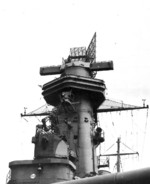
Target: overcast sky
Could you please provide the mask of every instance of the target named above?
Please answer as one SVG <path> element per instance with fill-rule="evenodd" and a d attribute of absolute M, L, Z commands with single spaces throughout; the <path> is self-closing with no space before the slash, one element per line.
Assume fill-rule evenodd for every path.
<path fill-rule="evenodd" d="M 0 0 L 0 63 L 1 67 L 0 74 L 1 93 L 0 97 L 1 101 L 0 105 L 1 119 L 1 132 L 0 136 L 1 144 L 1 150 L 0 154 L 1 160 L 0 171 L 1 169 L 0 180 L 4 183 L 6 174 L 8 171 L 8 162 L 13 160 L 24 159 L 33 159 L 33 145 L 30 143 L 35 131 L 34 124 L 30 121 L 21 120 L 20 115 L 24 107 L 28 107 L 27 112 L 35 109 L 44 104 L 41 94 L 41 90 L 37 85 L 43 84 L 55 77 L 43 77 L 39 75 L 39 69 L 41 66 L 56 65 L 61 64 L 62 57 L 67 58 L 70 47 L 86 46 L 87 47 L 94 33 L 97 32 L 97 61 L 101 61 L 114 60 L 114 71 L 108 71 L 100 72 L 96 77 L 105 80 L 107 88 L 107 93 L 110 98 L 123 101 L 131 104 L 142 105 L 142 99 L 146 99 L 146 103 L 150 104 L 150 86 L 149 82 L 150 74 L 150 0 L 48 0 L 43 1 L 35 0 L 15 0 L 11 1 L 7 0 Z M 140 116 L 139 119 L 144 126 L 146 121 L 144 113 L 139 112 Z M 149 119 L 147 125 L 147 132 L 149 129 Z"/>

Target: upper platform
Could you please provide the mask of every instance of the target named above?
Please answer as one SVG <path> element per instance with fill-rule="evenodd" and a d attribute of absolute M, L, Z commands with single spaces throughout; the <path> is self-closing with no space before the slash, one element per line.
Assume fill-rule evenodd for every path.
<path fill-rule="evenodd" d="M 96 108 L 102 103 L 105 97 L 104 98 L 105 85 L 103 80 L 94 79 L 86 77 L 77 76 L 73 75 L 66 75 L 66 76 L 58 78 L 50 82 L 46 83 L 43 87 L 43 93 L 44 98 L 48 104 L 55 106 L 57 106 L 60 102 L 60 96 L 63 91 L 67 91 L 72 90 L 74 94 L 80 95 L 82 92 L 82 94 L 84 93 L 89 96 L 89 97 L 93 103 L 93 107 Z"/>
<path fill-rule="evenodd" d="M 87 49 L 85 48 L 87 47 L 79 47 L 71 48 L 70 50 L 70 54 L 67 59 L 63 59 L 62 61 L 62 65 L 45 67 L 41 67 L 40 70 L 40 74 L 43 75 L 53 75 L 60 74 L 60 77 L 54 80 L 47 83 L 43 86 L 43 90 L 42 95 L 43 93 L 44 98 L 48 104 L 55 106 L 59 105 L 59 104 L 61 100 L 61 94 L 64 92 L 72 91 L 75 96 L 80 96 L 80 94 L 87 95 L 91 102 L 94 109 L 97 109 L 103 101 L 104 101 L 105 97 L 104 93 L 106 88 L 103 80 L 95 79 L 95 78 L 97 71 L 112 70 L 113 70 L 113 63 L 112 61 L 104 62 L 96 62 L 96 33 L 95 33 Z"/>

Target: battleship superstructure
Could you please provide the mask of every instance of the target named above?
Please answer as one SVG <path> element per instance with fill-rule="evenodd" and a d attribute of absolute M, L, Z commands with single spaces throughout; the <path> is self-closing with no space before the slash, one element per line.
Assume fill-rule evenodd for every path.
<path fill-rule="evenodd" d="M 87 49 L 83 47 L 74 48 L 70 49 L 70 54 L 67 59 L 63 59 L 62 65 L 57 66 L 43 67 L 40 68 L 40 75 L 54 75 L 59 74 L 61 76 L 43 85 L 42 94 L 47 104 L 51 105 L 54 107 L 51 112 L 50 111 L 44 119 L 43 117 L 41 124 L 37 125 L 35 135 L 32 139 L 32 143 L 35 144 L 34 159 L 32 160 L 15 161 L 8 163 L 11 170 L 11 176 L 8 184 L 27 184 L 31 183 L 47 184 L 60 182 L 71 183 L 116 183 L 117 180 L 122 182 L 124 178 L 128 177 L 130 182 L 134 180 L 136 184 L 140 181 L 142 181 L 148 184 L 150 181 L 150 176 L 146 173 L 150 173 L 150 169 L 146 169 L 141 171 L 137 171 L 123 174 L 117 176 L 110 174 L 107 176 L 98 176 L 98 166 L 96 154 L 96 149 L 98 145 L 105 141 L 104 135 L 104 131 L 97 123 L 97 113 L 102 112 L 104 109 L 98 109 L 101 104 L 105 101 L 105 91 L 106 87 L 104 81 L 95 78 L 96 72 L 113 69 L 113 61 L 103 62 L 96 62 L 96 33 L 95 33 Z M 140 174 L 135 177 L 138 172 Z M 138 179 L 140 175 L 141 180 Z M 122 108 L 123 111 L 126 108 Z M 116 177 L 116 181 L 113 179 Z M 86 178 L 84 179 L 78 179 L 80 178 Z"/>

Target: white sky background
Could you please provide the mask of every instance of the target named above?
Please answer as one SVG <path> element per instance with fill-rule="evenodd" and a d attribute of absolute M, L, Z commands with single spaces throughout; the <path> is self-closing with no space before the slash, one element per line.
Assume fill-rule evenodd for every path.
<path fill-rule="evenodd" d="M 107 87 L 107 92 L 110 97 L 121 100 L 131 104 L 142 105 L 142 99 L 147 99 L 147 103 L 150 104 L 150 86 L 149 82 L 150 74 L 150 0 L 55 0 L 44 1 L 32 0 L 16 0 L 12 1 L 4 0 L 0 0 L 0 62 L 1 68 L 0 75 L 1 93 L 0 97 L 1 129 L 0 138 L 1 144 L 0 159 L 1 157 L 0 172 L 0 181 L 5 182 L 5 177 L 8 170 L 8 162 L 13 160 L 24 159 L 33 159 L 33 145 L 30 143 L 35 131 L 34 124 L 30 121 L 21 120 L 20 115 L 24 107 L 28 107 L 27 112 L 31 111 L 39 107 L 44 104 L 38 84 L 43 84 L 55 77 L 43 77 L 39 75 L 39 68 L 42 66 L 61 64 L 62 57 L 67 58 L 70 47 L 87 46 L 96 30 L 97 34 L 97 61 L 114 60 L 114 71 L 99 72 L 97 77 L 105 80 Z M 148 156 L 150 154 L 148 140 L 147 136 L 145 142 L 147 148 L 145 151 L 145 157 L 147 154 L 147 159 L 143 160 L 142 166 L 148 166 Z M 145 125 L 145 113 L 138 111 L 138 120 Z M 148 119 L 147 134 L 149 133 L 149 121 Z"/>

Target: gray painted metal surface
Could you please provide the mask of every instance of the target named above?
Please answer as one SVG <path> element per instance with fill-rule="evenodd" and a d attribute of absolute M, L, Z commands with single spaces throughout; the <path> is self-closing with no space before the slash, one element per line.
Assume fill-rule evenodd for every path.
<path fill-rule="evenodd" d="M 150 168 L 145 168 L 143 169 L 136 170 L 134 171 L 130 171 L 122 173 L 111 174 L 99 176 L 97 176 L 89 178 L 85 178 L 71 181 L 65 182 L 60 182 L 56 184 L 149 184 L 150 182 Z"/>
<path fill-rule="evenodd" d="M 98 173 L 98 164 L 96 161 L 96 156 L 95 151 L 97 146 L 104 141 L 104 137 L 102 137 L 102 129 L 97 124 L 97 108 L 105 101 L 105 91 L 106 87 L 104 81 L 99 79 L 94 79 L 97 71 L 109 70 L 113 69 L 113 61 L 97 63 L 95 62 L 96 56 L 96 35 L 95 33 L 87 50 L 83 47 L 75 48 L 71 49 L 71 53 L 68 57 L 60 66 L 43 67 L 39 70 L 41 75 L 45 75 L 62 74 L 57 78 L 43 85 L 42 92 L 44 98 L 47 104 L 54 106 L 55 110 L 50 113 L 46 118 L 42 119 L 42 124 L 37 125 L 35 135 L 32 139 L 32 143 L 35 143 L 34 159 L 32 160 L 16 161 L 10 162 L 9 166 L 11 170 L 11 177 L 8 184 L 45 184 L 58 183 L 61 181 L 65 181 L 59 184 L 82 184 L 86 183 L 99 184 L 97 183 L 106 184 L 140 184 L 138 183 L 146 184 L 150 184 L 150 168 L 137 171 L 115 174 L 110 174 L 103 176 L 88 177 Z M 85 179 L 73 180 L 76 176 L 81 178 L 86 177 Z M 50 126 L 45 125 L 48 120 L 50 122 Z"/>

